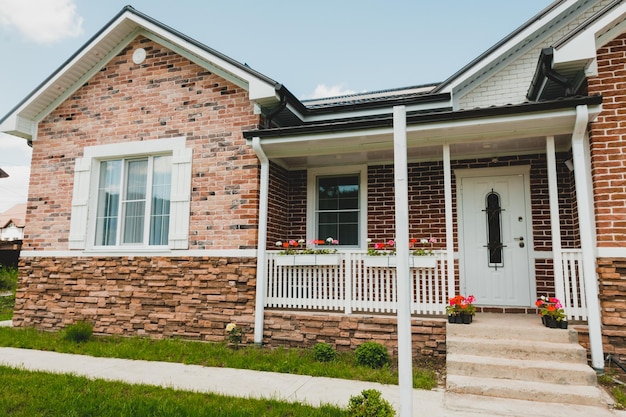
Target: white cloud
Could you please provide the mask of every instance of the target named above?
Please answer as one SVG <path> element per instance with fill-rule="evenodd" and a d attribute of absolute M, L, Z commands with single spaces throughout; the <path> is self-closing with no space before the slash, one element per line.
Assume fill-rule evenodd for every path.
<path fill-rule="evenodd" d="M 6 178 L 0 178 L 0 213 L 5 211 L 18 204 L 27 202 L 28 191 L 30 172 L 30 165 L 32 150 L 27 144 L 26 140 L 12 136 L 0 133 L 0 168 L 10 175 Z"/>
<path fill-rule="evenodd" d="M 77 14 L 75 0 L 0 0 L 0 25 L 9 30 L 16 30 L 29 40 L 39 43 L 52 43 L 70 37 L 80 36 L 83 32 L 82 26 L 83 18 Z"/>
<path fill-rule="evenodd" d="M 320 98 L 341 96 L 355 94 L 355 91 L 349 89 L 342 85 L 327 86 L 324 84 L 319 84 L 315 89 L 314 93 L 308 98 L 315 99 Z"/>

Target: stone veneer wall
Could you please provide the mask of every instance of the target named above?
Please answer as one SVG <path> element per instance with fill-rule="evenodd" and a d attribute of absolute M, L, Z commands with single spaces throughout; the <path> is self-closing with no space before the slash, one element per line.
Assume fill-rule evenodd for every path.
<path fill-rule="evenodd" d="M 626 298 L 624 295 L 626 292 L 626 258 L 600 258 L 597 260 L 598 268 L 600 301 L 602 310 L 603 342 L 605 354 L 612 354 L 622 362 L 626 364 L 626 327 L 623 326 L 626 321 Z"/>
<path fill-rule="evenodd" d="M 362 315 L 358 314 L 348 315 L 337 313 L 284 311 L 268 310 L 265 314 L 265 326 L 264 343 L 274 346 L 312 347 L 317 343 L 323 342 L 331 344 L 341 351 L 353 350 L 361 344 L 368 341 L 375 341 L 384 345 L 393 357 L 397 357 L 397 321 L 395 315 Z M 414 356 L 426 356 L 445 357 L 446 347 L 446 319 L 413 317 L 411 324 L 412 330 L 413 352 Z"/>
<path fill-rule="evenodd" d="M 94 323 L 94 332 L 115 335 L 145 335 L 155 338 L 178 337 L 211 341 L 223 341 L 225 325 L 233 321 L 247 329 L 253 325 L 256 275 L 256 258 L 166 257 L 104 257 L 96 258 L 42 257 L 22 259 L 20 266 L 20 281 L 13 320 L 14 326 L 33 326 L 46 330 L 58 330 L 76 321 L 85 320 Z"/>
<path fill-rule="evenodd" d="M 247 344 L 253 342 L 256 275 L 256 258 L 183 257 L 169 258 L 162 257 L 38 258 L 23 258 L 20 265 L 21 280 L 17 294 L 13 324 L 17 327 L 32 326 L 44 330 L 57 331 L 79 320 L 85 320 L 94 324 L 94 332 L 102 334 L 136 336 L 147 336 L 154 338 L 178 337 L 186 339 L 216 342 L 225 341 L 225 325 L 232 321 L 244 329 Z M 327 342 L 342 350 L 354 349 L 363 342 L 373 340 L 386 345 L 392 355 L 397 355 L 396 316 L 348 315 L 338 312 L 302 312 L 265 310 L 264 346 L 312 347 L 316 342 Z M 445 319 L 413 318 L 413 338 L 415 353 L 428 356 L 445 356 Z"/>

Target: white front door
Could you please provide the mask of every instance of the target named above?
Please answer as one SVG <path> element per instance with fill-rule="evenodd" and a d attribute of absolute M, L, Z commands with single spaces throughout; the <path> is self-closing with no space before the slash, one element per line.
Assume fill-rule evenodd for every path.
<path fill-rule="evenodd" d="M 495 172 L 488 176 L 475 176 L 459 178 L 460 186 L 462 240 L 461 245 L 461 294 L 466 295 L 475 295 L 477 305 L 498 306 L 529 306 L 531 299 L 531 278 L 529 274 L 529 255 L 531 240 L 528 235 L 528 226 L 531 219 L 527 218 L 528 209 L 525 183 L 527 176 L 522 174 L 499 175 Z"/>

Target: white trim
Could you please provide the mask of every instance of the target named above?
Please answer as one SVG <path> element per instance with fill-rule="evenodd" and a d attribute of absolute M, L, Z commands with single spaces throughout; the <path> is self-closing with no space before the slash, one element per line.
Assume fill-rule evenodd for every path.
<path fill-rule="evenodd" d="M 338 167 L 310 168 L 307 172 L 307 203 L 306 226 L 306 240 L 312 240 L 322 238 L 315 235 L 317 229 L 315 212 L 316 210 L 317 188 L 317 177 L 322 176 L 328 176 L 354 174 L 359 174 L 359 221 L 360 225 L 359 230 L 359 245 L 355 247 L 344 246 L 345 249 L 367 248 L 367 224 L 368 196 L 368 176 L 367 165 L 350 165 Z"/>
<path fill-rule="evenodd" d="M 626 258 L 626 247 L 597 247 L 597 253 L 599 258 Z"/>
<path fill-rule="evenodd" d="M 560 221 L 559 196 L 557 180 L 555 141 L 554 135 L 546 137 L 546 154 L 548 179 L 550 222 L 551 228 L 553 256 L 554 258 L 553 267 L 555 283 L 555 296 L 561 300 L 565 300 L 565 288 L 563 275 L 562 243 Z"/>
<path fill-rule="evenodd" d="M 268 205 L 270 169 L 269 162 L 262 148 L 259 137 L 254 137 L 252 141 L 253 149 L 257 156 L 261 164 L 260 175 L 260 180 L 258 220 L 258 235 L 257 248 L 258 248 L 256 264 L 257 268 L 256 275 L 256 285 L 254 335 L 254 344 L 261 345 L 263 340 L 264 320 L 264 312 L 267 282 L 267 265 L 266 256 L 268 213 Z"/>
<path fill-rule="evenodd" d="M 239 258 L 257 258 L 257 249 L 226 249 L 224 250 L 153 250 L 155 251 L 142 250 L 120 251 L 122 250 L 110 251 L 61 251 L 33 250 L 21 251 L 20 256 L 26 258 L 48 257 L 71 258 L 116 257 L 216 257 Z"/>
<path fill-rule="evenodd" d="M 185 147 L 187 138 L 181 137 L 107 144 L 93 146 L 84 148 L 84 157 L 76 159 L 74 188 L 72 202 L 72 212 L 68 248 L 72 249 L 83 250 L 90 253 L 152 253 L 156 251 L 167 251 L 167 247 L 149 247 L 145 245 L 129 246 L 127 250 L 119 246 L 109 248 L 102 246 L 95 246 L 93 239 L 95 232 L 96 224 L 94 215 L 97 211 L 97 198 L 99 165 L 101 160 L 112 158 L 123 158 L 139 156 L 152 156 L 160 154 L 172 154 L 172 185 L 170 215 L 169 242 L 169 249 L 188 250 L 189 232 L 189 213 L 191 178 L 192 150 Z"/>

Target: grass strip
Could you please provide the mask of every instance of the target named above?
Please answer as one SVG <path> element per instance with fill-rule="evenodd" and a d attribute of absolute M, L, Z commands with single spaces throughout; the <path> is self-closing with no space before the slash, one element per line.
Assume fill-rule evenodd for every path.
<path fill-rule="evenodd" d="M 0 398 L 0 415 L 14 417 L 67 416 L 132 417 L 141 416 L 164 417 L 206 416 L 233 417 L 253 416 L 308 417 L 324 417 L 347 416 L 347 411 L 331 406 L 312 407 L 298 403 L 289 403 L 272 400 L 258 400 L 173 390 L 173 389 L 89 379 L 70 375 L 59 375 L 21 370 L 0 366 L 0 379 L 2 383 L 2 394 Z"/>
<path fill-rule="evenodd" d="M 234 350 L 230 348 L 224 343 L 217 343 L 186 341 L 178 339 L 153 339 L 141 337 L 95 336 L 86 342 L 80 343 L 64 340 L 61 332 L 45 332 L 30 328 L 0 328 L 0 346 L 89 355 L 97 357 L 106 357 L 191 364 L 212 367 L 223 367 L 336 378 L 393 384 L 397 384 L 398 378 L 397 369 L 391 366 L 375 369 L 357 365 L 352 352 L 338 352 L 336 359 L 327 363 L 315 360 L 313 349 L 275 348 L 263 348 L 255 346 L 247 346 Z M 434 389 L 437 385 L 437 375 L 432 366 L 428 362 L 423 366 L 414 366 L 414 388 L 423 389 Z"/>

